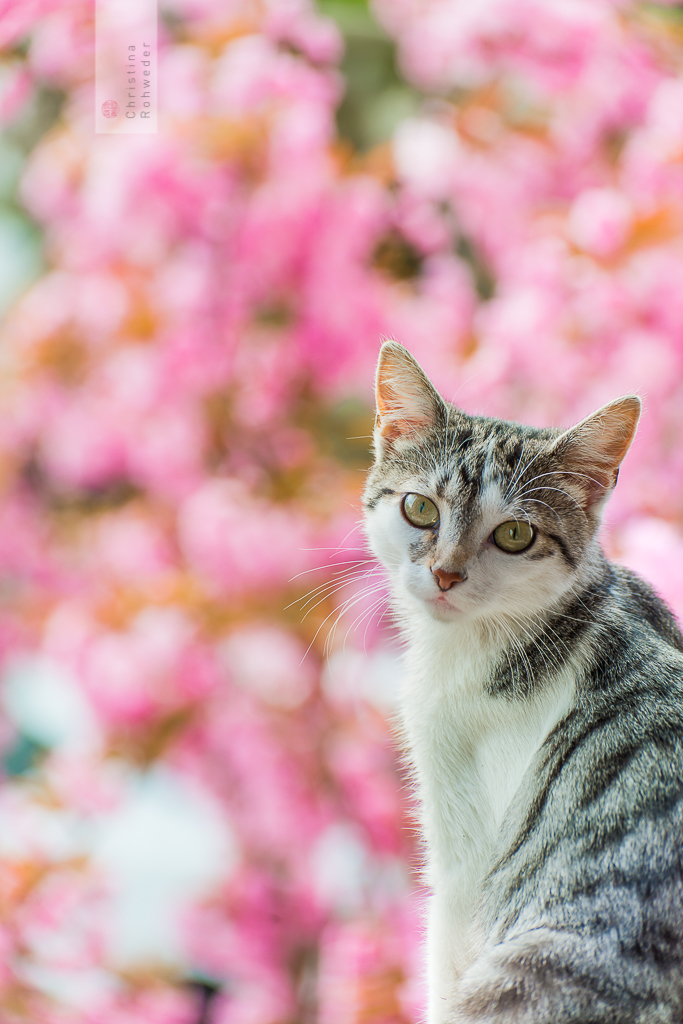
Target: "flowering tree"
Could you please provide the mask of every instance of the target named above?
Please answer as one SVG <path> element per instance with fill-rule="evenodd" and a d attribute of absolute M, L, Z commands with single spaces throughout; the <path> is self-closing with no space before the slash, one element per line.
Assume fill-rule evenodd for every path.
<path fill-rule="evenodd" d="M 366 555 L 358 527 L 360 489 L 371 424 L 371 379 L 380 337 L 391 334 L 410 348 L 445 392 L 468 410 L 547 424 L 569 423 L 616 395 L 638 389 L 647 401 L 644 421 L 612 504 L 608 551 L 647 575 L 676 608 L 683 608 L 681 413 L 683 87 L 678 9 L 606 0 L 493 0 L 474 6 L 458 0 L 377 0 L 376 17 L 397 45 L 401 72 L 417 100 L 387 138 L 365 138 L 362 152 L 338 134 L 334 116 L 344 98 L 343 39 L 335 24 L 301 0 L 264 3 L 176 0 L 164 3 L 160 50 L 161 129 L 157 136 L 92 135 L 92 9 L 87 0 L 5 0 L 0 26 L 4 58 L 0 107 L 8 138 L 30 150 L 17 187 L 20 206 L 43 231 L 46 269 L 9 311 L 4 327 L 0 433 L 0 633 L 4 662 L 2 746 L 6 776 L 0 799 L 0 1011 L 3 1021 L 57 1024 L 286 1024 L 385 1024 L 413 1020 L 420 1004 L 418 853 L 387 724 L 399 669 L 385 619 L 382 577 Z"/>

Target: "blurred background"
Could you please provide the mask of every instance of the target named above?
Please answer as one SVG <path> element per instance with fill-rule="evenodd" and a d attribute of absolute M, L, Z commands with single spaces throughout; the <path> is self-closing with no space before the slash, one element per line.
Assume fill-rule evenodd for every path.
<path fill-rule="evenodd" d="M 645 415 L 608 512 L 603 539 L 610 556 L 642 572 L 681 613 L 683 597 L 683 6 L 610 0 L 320 0 L 160 0 L 158 135 L 97 137 L 93 131 L 94 10 L 91 0 L 4 0 L 0 5 L 0 652 L 0 1022 L 8 1024 L 410 1024 L 422 1010 L 420 853 L 406 781 L 390 733 L 401 666 L 381 575 L 364 548 L 359 506 L 372 423 L 372 377 L 381 338 L 393 336 L 413 351 L 445 395 L 469 412 L 565 426 L 612 398 L 635 389 L 645 398 Z"/>

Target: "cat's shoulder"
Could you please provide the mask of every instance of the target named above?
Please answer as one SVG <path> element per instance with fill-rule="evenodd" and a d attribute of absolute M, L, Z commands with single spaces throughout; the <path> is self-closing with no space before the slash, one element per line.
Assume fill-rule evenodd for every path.
<path fill-rule="evenodd" d="M 604 599 L 594 605 L 594 627 L 589 634 L 583 671 L 578 681 L 575 728 L 584 733 L 596 731 L 605 739 L 605 730 L 623 734 L 620 742 L 631 751 L 665 733 L 683 753 L 683 635 L 673 612 L 649 584 L 630 569 L 611 563 L 602 583 Z M 683 758 L 678 770 L 683 779 Z"/>
<path fill-rule="evenodd" d="M 619 606 L 626 614 L 633 628 L 637 629 L 639 624 L 652 629 L 663 640 L 677 650 L 683 653 L 683 635 L 678 622 L 672 611 L 651 585 L 631 570 L 623 566 L 612 563 L 613 587 Z"/>

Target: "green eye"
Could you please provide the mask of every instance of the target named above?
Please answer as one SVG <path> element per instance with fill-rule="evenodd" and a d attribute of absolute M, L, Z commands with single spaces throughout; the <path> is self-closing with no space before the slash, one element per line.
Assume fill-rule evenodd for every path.
<path fill-rule="evenodd" d="M 411 493 L 405 496 L 403 503 L 403 509 L 406 519 L 414 526 L 423 528 L 432 527 L 438 524 L 439 520 L 439 512 L 435 505 L 428 497 L 419 494 Z"/>
<path fill-rule="evenodd" d="M 493 542 L 502 550 L 512 553 L 521 552 L 529 546 L 534 538 L 534 530 L 527 522 L 519 521 L 511 521 L 500 524 L 493 532 Z"/>

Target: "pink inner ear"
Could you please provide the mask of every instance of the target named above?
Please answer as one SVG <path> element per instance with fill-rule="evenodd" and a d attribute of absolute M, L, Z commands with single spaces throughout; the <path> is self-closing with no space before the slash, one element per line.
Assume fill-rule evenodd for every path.
<path fill-rule="evenodd" d="M 592 464 L 584 464 L 578 461 L 575 465 L 575 471 L 583 474 L 580 479 L 570 471 L 567 478 L 572 482 L 580 484 L 586 496 L 585 508 L 589 508 L 602 499 L 607 491 L 615 485 L 618 469 L 607 471 Z"/>
<path fill-rule="evenodd" d="M 412 380 L 397 382 L 396 377 L 378 381 L 377 390 L 377 408 L 381 431 L 383 436 L 403 434 L 427 429 L 434 421 L 434 409 L 429 395 L 418 390 Z"/>
<path fill-rule="evenodd" d="M 435 424 L 437 405 L 440 399 L 419 366 L 408 352 L 397 345 L 389 343 L 383 347 L 378 366 L 376 386 L 376 396 L 377 414 L 376 431 L 383 440 L 392 441 L 402 436 L 408 436 L 425 431 Z"/>
<path fill-rule="evenodd" d="M 381 437 L 387 441 L 392 441 L 404 436 L 408 436 L 427 429 L 430 425 L 428 420 L 414 417 L 401 417 L 390 414 L 384 415 L 378 414 L 377 420 L 377 424 Z"/>
<path fill-rule="evenodd" d="M 568 472 L 574 471 L 585 475 L 582 484 L 587 496 L 587 508 L 603 497 L 606 490 L 611 489 L 616 483 L 619 467 L 634 437 L 640 411 L 640 400 L 634 396 L 627 396 L 611 403 L 568 431 L 558 441 L 568 445 L 566 463 Z"/>
<path fill-rule="evenodd" d="M 394 400 L 390 402 L 380 400 L 378 392 L 378 405 L 377 424 L 381 437 L 386 441 L 394 440 L 402 436 L 408 436 L 423 432 L 435 423 L 433 410 L 426 410 L 424 401 L 419 403 L 410 396 L 402 396 L 402 401 Z"/>

